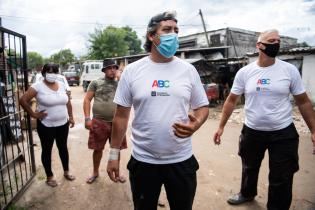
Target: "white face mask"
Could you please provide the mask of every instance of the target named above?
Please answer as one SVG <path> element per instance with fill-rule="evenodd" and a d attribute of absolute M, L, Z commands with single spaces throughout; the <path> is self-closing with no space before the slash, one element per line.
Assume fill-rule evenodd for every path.
<path fill-rule="evenodd" d="M 46 81 L 51 82 L 49 83 L 54 83 L 56 80 L 58 75 L 54 73 L 46 73 L 45 77 Z"/>

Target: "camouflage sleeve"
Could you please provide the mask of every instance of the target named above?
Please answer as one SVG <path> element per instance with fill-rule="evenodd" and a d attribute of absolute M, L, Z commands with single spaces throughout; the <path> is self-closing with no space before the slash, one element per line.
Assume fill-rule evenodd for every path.
<path fill-rule="evenodd" d="M 90 91 L 95 92 L 97 88 L 97 84 L 96 80 L 93 80 L 89 85 L 87 91 Z"/>

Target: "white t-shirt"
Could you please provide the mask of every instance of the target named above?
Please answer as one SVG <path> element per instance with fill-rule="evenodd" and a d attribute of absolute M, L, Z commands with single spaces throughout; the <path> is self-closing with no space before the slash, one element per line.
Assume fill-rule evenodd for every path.
<path fill-rule="evenodd" d="M 58 74 L 57 77 L 57 81 L 64 83 L 65 86 L 67 91 L 71 91 L 70 87 L 67 81 L 67 80 L 64 75 Z M 35 77 L 35 81 L 34 83 L 41 81 L 45 80 L 44 79 L 43 75 L 40 73 L 36 73 Z"/>
<path fill-rule="evenodd" d="M 171 62 L 165 63 L 155 63 L 148 56 L 126 66 L 123 72 L 117 88 L 114 100 L 115 103 L 125 107 L 129 107 L 134 106 L 135 114 L 132 124 L 132 134 L 131 138 L 133 145 L 132 155 L 136 160 L 154 164 L 166 164 L 180 162 L 185 160 L 192 156 L 192 152 L 191 137 L 187 138 L 179 138 L 174 135 L 172 125 L 176 122 L 185 122 L 189 121 L 188 114 L 189 109 L 196 109 L 200 107 L 208 105 L 208 101 L 200 80 L 199 74 L 192 65 L 176 57 Z"/>
<path fill-rule="evenodd" d="M 290 93 L 294 95 L 298 95 L 305 92 L 299 72 L 296 67 L 286 62 L 276 59 L 275 63 L 268 67 L 259 67 L 256 61 L 244 67 L 237 72 L 231 92 L 237 95 L 245 94 L 245 125 L 253 129 L 263 131 L 270 131 L 283 129 L 292 123 L 292 106 L 290 102 Z"/>
<path fill-rule="evenodd" d="M 68 111 L 66 105 L 68 102 L 68 97 L 64 83 L 58 82 L 59 87 L 57 91 L 52 90 L 42 81 L 34 83 L 31 87 L 37 92 L 36 98 L 38 106 L 37 107 L 37 111 L 41 111 L 46 110 L 43 112 L 47 113 L 47 116 L 42 120 L 40 121 L 47 127 L 55 127 L 63 125 L 68 121 Z"/>

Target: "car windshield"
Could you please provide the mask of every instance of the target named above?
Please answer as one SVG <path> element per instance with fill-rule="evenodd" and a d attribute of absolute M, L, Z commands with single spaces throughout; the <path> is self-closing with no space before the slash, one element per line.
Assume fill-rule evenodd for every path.
<path fill-rule="evenodd" d="M 77 73 L 75 72 L 65 72 L 63 73 L 65 77 L 72 77 L 77 76 Z"/>

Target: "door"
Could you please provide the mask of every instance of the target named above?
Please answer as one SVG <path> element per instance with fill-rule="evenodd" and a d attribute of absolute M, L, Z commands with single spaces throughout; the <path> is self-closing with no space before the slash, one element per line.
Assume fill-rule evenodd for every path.
<path fill-rule="evenodd" d="M 34 177 L 36 172 L 34 154 L 32 132 L 30 118 L 23 110 L 20 106 L 18 101 L 22 94 L 27 90 L 28 86 L 29 76 L 27 68 L 27 60 L 26 37 L 13 31 L 0 27 L 0 135 L 0 209 L 4 209 L 24 191 Z"/>

